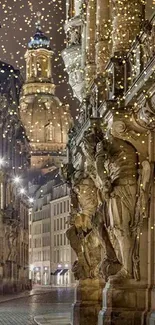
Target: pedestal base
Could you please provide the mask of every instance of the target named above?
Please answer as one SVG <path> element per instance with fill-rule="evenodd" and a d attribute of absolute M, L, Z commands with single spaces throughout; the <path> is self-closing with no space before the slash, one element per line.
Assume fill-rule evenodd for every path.
<path fill-rule="evenodd" d="M 146 325 L 145 321 L 146 305 L 146 295 L 147 287 L 139 283 L 139 284 L 134 281 L 130 280 L 122 284 L 117 284 L 107 283 L 103 291 L 103 307 L 99 314 L 98 321 L 98 325 Z"/>
<path fill-rule="evenodd" d="M 72 324 L 75 325 L 97 325 L 98 318 L 98 314 L 101 308 L 102 304 L 102 291 L 105 284 L 106 283 L 102 280 L 96 279 L 88 279 L 84 280 L 80 280 L 78 287 L 76 289 L 76 301 L 73 307 Z"/>
<path fill-rule="evenodd" d="M 155 311 L 153 312 L 149 315 L 148 324 L 149 325 L 155 325 Z"/>

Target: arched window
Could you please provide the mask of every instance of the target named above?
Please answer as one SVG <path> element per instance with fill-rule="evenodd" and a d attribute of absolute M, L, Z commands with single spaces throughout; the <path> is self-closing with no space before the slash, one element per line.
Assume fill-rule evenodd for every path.
<path fill-rule="evenodd" d="M 27 78 L 28 80 L 31 76 L 30 62 L 30 59 L 28 59 L 27 62 Z"/>
<path fill-rule="evenodd" d="M 37 63 L 37 77 L 41 77 L 42 75 L 42 67 L 40 62 L 38 60 Z"/>
<path fill-rule="evenodd" d="M 46 134 L 46 140 L 49 141 L 54 141 L 55 137 L 55 128 L 52 124 L 52 122 L 50 122 L 45 126 Z"/>
<path fill-rule="evenodd" d="M 46 57 L 41 56 L 37 58 L 37 64 L 36 62 L 37 68 L 37 77 L 42 78 L 47 78 L 48 68 L 48 61 Z"/>

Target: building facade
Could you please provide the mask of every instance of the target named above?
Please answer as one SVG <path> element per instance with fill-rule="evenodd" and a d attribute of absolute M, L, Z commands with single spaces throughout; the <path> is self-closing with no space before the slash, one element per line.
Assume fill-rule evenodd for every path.
<path fill-rule="evenodd" d="M 73 256 L 74 254 L 69 244 L 69 242 L 66 236 L 66 231 L 68 227 L 68 219 L 70 211 L 70 200 L 68 188 L 61 180 L 57 170 L 51 173 L 53 174 L 48 176 L 50 180 L 38 188 L 35 195 L 35 199 L 33 207 L 29 212 L 29 248 L 30 270 L 30 276 L 34 284 L 50 285 L 65 286 L 73 284 L 75 282 L 71 273 L 71 266 L 73 262 Z"/>
<path fill-rule="evenodd" d="M 75 284 L 75 280 L 72 271 L 72 265 L 74 261 L 75 257 L 74 252 L 70 246 L 69 241 L 66 235 L 66 232 L 69 226 L 68 222 L 70 213 L 70 194 L 66 184 L 61 185 L 57 185 L 53 190 L 53 199 L 51 202 L 51 236 L 52 258 L 51 262 L 52 284 L 60 286 L 69 286 Z M 53 233 L 52 231 L 53 228 Z"/>
<path fill-rule="evenodd" d="M 77 302 L 74 306 L 73 319 L 73 324 L 81 325 L 86 322 L 93 325 L 114 324 L 122 325 L 127 324 L 154 324 L 155 315 L 154 294 L 155 276 L 154 261 L 154 181 L 153 183 L 155 162 L 154 149 L 155 125 L 154 99 L 155 95 L 155 78 L 154 74 L 155 54 L 155 18 L 154 14 L 155 6 L 154 1 L 102 0 L 96 0 L 78 1 L 66 0 L 66 7 L 67 13 L 65 27 L 67 38 L 67 44 L 62 54 L 69 77 L 69 81 L 74 93 L 79 100 L 79 113 L 78 122 L 70 133 L 70 139 L 68 145 L 68 164 L 64 169 L 64 174 L 71 188 L 71 213 L 70 226 L 67 233 L 70 243 L 78 258 L 73 267 L 75 277 L 79 279 L 79 285 L 77 289 Z"/>
<path fill-rule="evenodd" d="M 0 77 L 0 110 L 1 114 L 0 135 L 0 177 L 1 181 L 0 190 L 0 238 L 1 242 L 0 249 L 0 294 L 11 293 L 30 288 L 28 273 L 28 227 L 27 210 L 25 207 L 25 203 L 20 194 L 20 188 L 27 185 L 25 179 L 27 169 L 29 165 L 29 143 L 26 136 L 24 128 L 21 122 L 18 109 L 19 101 L 19 94 L 22 83 L 19 71 L 8 64 L 1 62 Z M 20 181 L 24 182 L 22 185 Z"/>

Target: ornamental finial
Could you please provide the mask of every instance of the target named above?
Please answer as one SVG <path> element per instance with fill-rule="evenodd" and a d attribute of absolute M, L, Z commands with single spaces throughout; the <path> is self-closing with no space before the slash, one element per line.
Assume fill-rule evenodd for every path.
<path fill-rule="evenodd" d="M 41 12 L 37 12 L 36 16 L 37 14 L 36 28 L 37 30 L 41 30 Z"/>

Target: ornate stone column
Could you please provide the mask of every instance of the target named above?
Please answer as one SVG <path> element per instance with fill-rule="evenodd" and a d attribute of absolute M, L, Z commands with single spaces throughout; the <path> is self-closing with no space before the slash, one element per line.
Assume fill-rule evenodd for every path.
<path fill-rule="evenodd" d="M 91 325 L 95 325 L 97 322 L 97 316 L 100 310 L 102 298 L 102 292 L 104 285 L 104 281 L 100 279 L 89 279 L 81 280 L 80 279 L 78 287 L 76 289 L 76 302 L 74 306 L 73 317 L 73 324 L 76 325 L 84 325 L 88 324 Z"/>
<path fill-rule="evenodd" d="M 96 0 L 89 0 L 87 7 L 86 17 L 87 21 L 86 28 L 86 70 L 85 74 L 86 80 L 86 89 L 88 89 L 90 85 L 92 80 L 94 79 L 96 66 L 95 63 L 95 45 L 96 25 Z"/>
<path fill-rule="evenodd" d="M 110 39 L 111 29 L 110 24 L 111 26 L 110 17 L 110 9 L 109 0 L 97 0 L 96 17 L 96 29 L 97 27 L 96 36 L 96 65 L 97 75 L 103 75 L 105 71 L 105 67 L 109 58 L 110 50 Z"/>
<path fill-rule="evenodd" d="M 121 53 L 128 50 L 129 49 L 131 44 L 135 37 L 139 34 L 142 22 L 142 20 L 144 17 L 144 1 L 140 0 L 134 1 L 136 0 L 111 0 L 112 16 L 113 23 L 112 24 L 112 39 L 113 43 L 112 54 L 116 53 L 117 52 Z"/>

